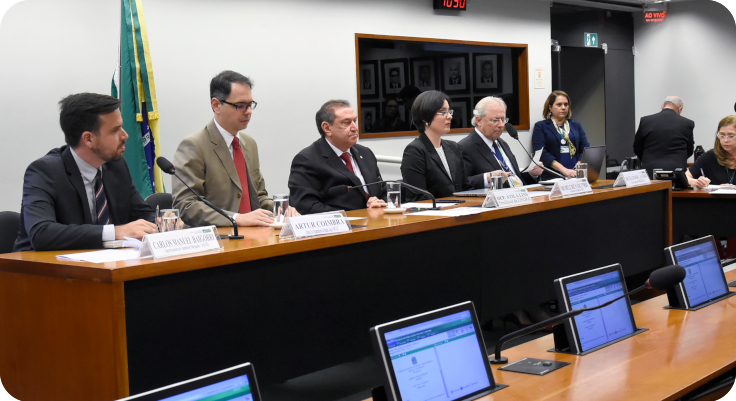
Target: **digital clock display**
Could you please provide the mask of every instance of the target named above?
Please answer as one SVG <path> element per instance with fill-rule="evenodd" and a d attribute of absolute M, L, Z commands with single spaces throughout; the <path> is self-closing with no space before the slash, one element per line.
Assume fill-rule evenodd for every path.
<path fill-rule="evenodd" d="M 433 0 L 434 9 L 439 9 L 460 10 L 466 10 L 466 0 Z"/>

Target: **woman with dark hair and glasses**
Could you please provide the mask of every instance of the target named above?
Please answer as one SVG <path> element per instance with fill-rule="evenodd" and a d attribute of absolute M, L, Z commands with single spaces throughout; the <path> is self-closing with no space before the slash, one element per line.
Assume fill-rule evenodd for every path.
<path fill-rule="evenodd" d="M 405 148 L 402 159 L 401 171 L 404 182 L 428 191 L 437 198 L 452 196 L 453 192 L 457 192 L 473 189 L 464 170 L 462 154 L 456 142 L 440 139 L 450 131 L 453 111 L 450 107 L 450 99 L 445 93 L 438 91 L 427 91 L 420 94 L 415 100 L 412 106 L 411 115 L 420 135 Z M 426 195 L 413 193 L 407 190 L 404 197 L 408 201 L 422 200 Z"/>
<path fill-rule="evenodd" d="M 536 123 L 534 127 L 532 140 L 534 150 L 544 149 L 540 159 L 546 167 L 556 170 L 566 177 L 576 178 L 575 166 L 582 158 L 582 154 L 585 148 L 589 146 L 585 133 L 580 123 L 571 119 L 571 103 L 568 95 L 562 91 L 554 91 L 548 96 L 543 109 L 543 115 L 545 119 Z M 545 171 L 542 176 L 544 180 L 557 177 Z"/>
<path fill-rule="evenodd" d="M 715 138 L 714 148 L 708 151 L 698 158 L 695 162 L 686 172 L 690 185 L 696 188 L 706 188 L 709 184 L 733 187 L 736 182 L 736 115 L 732 115 L 724 118 L 719 122 Z"/>

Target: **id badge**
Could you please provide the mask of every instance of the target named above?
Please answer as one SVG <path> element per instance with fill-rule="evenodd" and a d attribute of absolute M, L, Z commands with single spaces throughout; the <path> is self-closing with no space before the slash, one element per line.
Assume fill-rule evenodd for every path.
<path fill-rule="evenodd" d="M 569 146 L 561 146 L 560 149 L 560 153 L 565 153 L 569 154 L 570 153 L 570 149 Z"/>
<path fill-rule="evenodd" d="M 519 177 L 515 175 L 509 175 L 508 177 L 508 181 L 510 185 L 510 187 L 514 188 L 515 187 L 521 187 L 524 185 L 523 184 Z"/>

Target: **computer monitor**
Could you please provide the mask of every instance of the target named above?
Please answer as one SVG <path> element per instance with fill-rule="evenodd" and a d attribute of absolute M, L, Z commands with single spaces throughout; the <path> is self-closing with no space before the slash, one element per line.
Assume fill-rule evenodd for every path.
<path fill-rule="evenodd" d="M 391 401 L 419 401 L 423 400 L 442 401 L 472 400 L 507 386 L 495 383 L 481 332 L 472 301 L 462 303 L 376 326 L 369 330 L 375 353 L 381 367 L 387 399 Z"/>
<path fill-rule="evenodd" d="M 187 401 L 210 400 L 257 401 L 261 401 L 260 395 L 253 366 L 249 362 L 233 367 L 143 393 L 119 400 L 124 401 L 132 400 L 139 401 Z"/>
<path fill-rule="evenodd" d="M 668 264 L 678 264 L 686 269 L 686 278 L 667 293 L 671 307 L 686 309 L 694 308 L 729 295 L 728 285 L 722 268 L 717 247 L 713 236 L 708 236 L 665 248 L 665 254 Z"/>
<path fill-rule="evenodd" d="M 588 164 L 588 169 L 587 178 L 589 182 L 596 182 L 599 178 L 601 169 L 603 165 L 603 161 L 606 155 L 606 146 L 589 147 L 585 148 L 580 162 Z"/>
<path fill-rule="evenodd" d="M 628 296 L 610 305 L 600 309 L 586 312 L 564 322 L 565 330 L 571 353 L 582 354 L 605 346 L 634 334 L 637 330 L 634 317 Z M 597 306 L 622 295 L 627 292 L 624 276 L 620 264 L 615 264 L 560 278 L 554 281 L 559 307 L 563 313 L 575 310 Z"/>

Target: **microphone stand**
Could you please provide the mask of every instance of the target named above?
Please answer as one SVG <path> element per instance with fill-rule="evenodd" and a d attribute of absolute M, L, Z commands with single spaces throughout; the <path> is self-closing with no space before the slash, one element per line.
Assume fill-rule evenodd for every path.
<path fill-rule="evenodd" d="M 554 170 L 548 168 L 542 165 L 538 164 L 525 148 L 519 138 L 518 132 L 514 129 L 515 135 L 512 135 L 507 126 L 507 131 L 513 138 L 517 140 L 522 148 L 529 157 L 532 162 L 537 166 L 550 173 L 558 176 L 566 180 L 570 178 L 567 177 Z M 507 123 L 508 126 L 511 123 Z"/>
<path fill-rule="evenodd" d="M 230 220 L 233 226 L 233 234 L 228 236 L 220 235 L 220 238 L 237 239 L 243 239 L 244 237 L 238 233 L 238 226 L 234 219 L 226 213 L 221 209 L 213 204 L 209 201 L 203 198 L 198 194 L 190 187 L 176 174 L 171 173 L 176 177 L 198 198 L 198 200 L 204 203 L 210 207 Z"/>
<path fill-rule="evenodd" d="M 504 364 L 508 362 L 508 358 L 501 356 L 501 348 L 504 343 L 530 333 L 535 332 L 543 328 L 552 324 L 557 323 L 576 316 L 588 311 L 599 309 L 603 308 L 621 299 L 649 287 L 645 284 L 618 297 L 601 305 L 588 308 L 578 309 L 561 314 L 545 321 L 539 322 L 518 331 L 507 334 L 500 338 L 495 347 L 495 355 L 493 358 L 489 357 L 490 364 Z"/>

